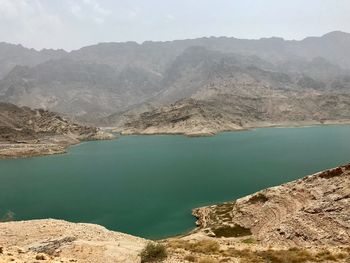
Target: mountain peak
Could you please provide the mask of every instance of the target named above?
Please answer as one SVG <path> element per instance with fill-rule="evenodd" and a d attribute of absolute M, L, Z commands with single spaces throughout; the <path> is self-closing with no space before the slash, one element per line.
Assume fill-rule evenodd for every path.
<path fill-rule="evenodd" d="M 350 37 L 350 33 L 348 33 L 341 31 L 333 31 L 331 32 L 330 32 L 322 36 L 322 38 L 339 38 L 348 37 L 346 38 Z"/>

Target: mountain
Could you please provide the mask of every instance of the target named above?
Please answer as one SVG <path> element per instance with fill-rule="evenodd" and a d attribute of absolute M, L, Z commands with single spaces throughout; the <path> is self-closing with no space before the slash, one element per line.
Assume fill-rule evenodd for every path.
<path fill-rule="evenodd" d="M 270 96 L 272 91 L 278 90 L 279 95 L 291 101 L 286 107 L 296 107 L 304 101 L 296 103 L 293 96 L 313 96 L 317 93 L 320 100 L 313 102 L 319 107 L 323 103 L 329 103 L 321 100 L 332 95 L 339 97 L 346 103 L 350 85 L 350 34 L 341 32 L 332 32 L 320 37 L 309 37 L 299 41 L 284 40 L 276 37 L 250 40 L 222 37 L 216 37 L 164 42 L 146 42 L 140 45 L 134 42 L 118 43 L 103 43 L 68 52 L 60 51 L 38 51 L 26 49 L 20 46 L 9 46 L 20 50 L 17 57 L 8 57 L 5 64 L 8 72 L 0 80 L 0 100 L 24 106 L 38 107 L 63 113 L 83 121 L 101 125 L 114 126 L 124 124 L 129 117 L 144 112 L 165 107 L 164 112 L 172 104 L 193 99 L 199 103 L 215 101 L 221 105 L 221 97 L 236 95 L 259 100 L 263 103 L 269 102 L 261 96 Z M 219 112 L 232 115 L 238 108 L 243 107 L 239 101 L 227 100 L 223 104 L 232 111 Z M 303 120 L 312 120 L 319 109 L 313 108 L 312 113 L 306 114 L 309 109 L 305 108 Z M 245 109 L 241 109 L 242 116 L 231 116 L 232 121 L 244 118 Z M 0 54 L 6 54 L 6 49 L 0 44 Z M 347 113 L 333 118 L 347 118 Z M 274 108 L 271 100 L 269 105 L 260 106 Z M 264 118 L 256 116 L 254 122 Z M 274 110 L 279 112 L 278 103 L 277 104 Z M 256 112 L 264 109 L 255 107 Z M 290 120 L 300 118 L 294 115 Z M 275 122 L 277 118 L 272 118 L 271 123 Z M 234 122 L 235 127 L 241 124 Z"/>
<path fill-rule="evenodd" d="M 7 73 L 11 71 L 16 65 L 30 66 L 34 66 L 36 65 L 52 59 L 57 59 L 64 56 L 68 53 L 63 50 L 59 50 L 45 49 L 38 51 L 31 49 L 26 48 L 21 45 L 16 45 L 3 42 L 0 42 L 0 78 L 4 77 Z"/>
<path fill-rule="evenodd" d="M 300 41 L 290 40 L 286 40 L 277 37 L 265 38 L 254 40 L 241 39 L 225 37 L 216 37 L 160 42 L 147 41 L 142 44 L 138 44 L 134 42 L 118 43 L 103 43 L 83 48 L 79 50 L 71 52 L 70 56 L 78 60 L 85 60 L 112 65 L 117 68 L 121 68 L 132 65 L 150 69 L 156 72 L 163 72 L 167 65 L 185 50 L 190 47 L 197 46 L 205 47 L 210 50 L 219 51 L 227 53 L 235 53 L 243 55 L 255 55 L 271 62 L 275 62 L 289 60 L 293 58 L 305 58 L 309 60 L 318 57 L 322 57 L 328 60 L 332 63 L 344 68 L 350 69 L 350 54 L 349 50 L 350 40 L 350 33 L 335 31 L 320 37 L 308 37 Z"/>
<path fill-rule="evenodd" d="M 59 153 L 64 152 L 66 147 L 84 140 L 90 140 L 110 138 L 109 134 L 105 134 L 95 127 L 86 126 L 75 123 L 55 113 L 47 111 L 41 109 L 33 110 L 27 107 L 19 107 L 15 105 L 7 103 L 0 103 L 0 158 L 9 157 L 20 157 Z"/>
<path fill-rule="evenodd" d="M 293 71 L 282 71 L 275 65 L 254 56 L 244 56 L 211 51 L 201 48 L 190 48 L 177 58 L 165 75 L 168 82 L 167 88 L 157 95 L 156 100 L 170 103 L 176 100 L 174 104 L 144 110 L 142 114 L 130 114 L 134 111 L 123 113 L 124 121 L 120 122 L 117 115 L 113 116 L 116 124 L 120 126 L 120 130 L 127 134 L 140 133 L 144 134 L 171 133 L 183 133 L 189 135 L 208 135 L 223 131 L 242 129 L 253 127 L 280 125 L 314 124 L 340 122 L 350 122 L 350 79 L 348 74 L 339 70 L 329 71 L 320 78 L 312 78 L 308 72 L 315 71 L 322 72 L 316 68 L 328 67 L 329 63 L 318 64 L 313 60 L 308 63 L 310 67 L 300 68 L 299 72 Z"/>
<path fill-rule="evenodd" d="M 39 107 L 69 114 L 75 116 L 87 116 L 92 119 L 96 116 L 100 117 L 107 113 L 111 114 L 120 108 L 139 103 L 148 98 L 152 94 L 157 91 L 157 76 L 145 70 L 138 68 L 126 68 L 119 72 L 109 65 L 82 61 L 77 61 L 65 58 L 64 59 L 52 60 L 45 62 L 34 67 L 17 66 L 4 78 L 0 81 L 0 85 L 4 92 L 2 98 L 6 101 L 21 105 L 39 106 Z"/>

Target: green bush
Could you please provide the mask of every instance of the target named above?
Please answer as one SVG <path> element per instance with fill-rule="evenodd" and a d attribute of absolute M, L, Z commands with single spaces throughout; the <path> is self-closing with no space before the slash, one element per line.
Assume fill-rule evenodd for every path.
<path fill-rule="evenodd" d="M 255 239 L 251 238 L 247 238 L 249 239 L 245 239 L 241 241 L 242 243 L 247 244 L 256 244 L 257 243 Z"/>
<path fill-rule="evenodd" d="M 141 257 L 141 261 L 142 263 L 147 262 L 158 262 L 162 261 L 167 257 L 167 253 L 166 248 L 162 245 L 157 243 L 149 242 L 143 250 L 140 255 Z"/>
<path fill-rule="evenodd" d="M 239 237 L 248 236 L 252 235 L 252 234 L 249 228 L 246 228 L 239 225 L 230 226 L 226 225 L 213 229 L 213 231 L 217 238 L 218 237 Z"/>

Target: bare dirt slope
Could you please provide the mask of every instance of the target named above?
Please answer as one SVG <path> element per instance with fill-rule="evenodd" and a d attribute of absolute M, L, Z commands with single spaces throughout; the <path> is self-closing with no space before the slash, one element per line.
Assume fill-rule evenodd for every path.
<path fill-rule="evenodd" d="M 290 246 L 307 246 L 330 245 L 339 246 L 349 244 L 350 238 L 350 165 L 340 167 L 322 172 L 279 186 L 267 189 L 233 202 L 195 209 L 194 214 L 198 219 L 198 231 L 210 236 L 220 237 L 240 236 L 252 236 L 258 241 L 264 244 Z"/>

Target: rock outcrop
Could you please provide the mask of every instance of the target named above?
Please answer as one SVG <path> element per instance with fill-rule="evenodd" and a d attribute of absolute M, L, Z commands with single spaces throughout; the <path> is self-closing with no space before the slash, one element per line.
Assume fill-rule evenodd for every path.
<path fill-rule="evenodd" d="M 60 116 L 58 114 L 47 111 L 41 109 L 33 110 L 27 107 L 19 107 L 15 105 L 7 103 L 0 103 L 0 158 L 13 157 L 25 157 L 49 154 L 63 153 L 67 147 L 85 140 L 111 139 L 113 136 L 107 133 L 105 133 L 94 127 L 78 124 Z"/>
<path fill-rule="evenodd" d="M 0 223 L 0 262 L 16 262 L 20 263 L 29 262 L 57 262 L 66 263 L 70 262 L 101 263 L 115 262 L 126 263 L 135 263 L 140 262 L 139 252 L 144 248 L 147 241 L 141 238 L 134 237 L 129 235 L 110 231 L 101 226 L 90 224 L 71 223 L 64 221 L 47 219 L 49 220 L 38 220 Z"/>
<path fill-rule="evenodd" d="M 243 129 L 239 122 L 230 116 L 222 116 L 214 107 L 192 100 L 185 100 L 185 101 L 166 107 L 143 113 L 134 119 L 132 117 L 127 120 L 121 129 L 123 134 L 184 134 L 188 136 L 208 136 L 213 135 L 219 131 L 226 131 L 239 130 Z"/>
<path fill-rule="evenodd" d="M 279 186 L 269 188 L 249 196 L 237 200 L 237 201 L 196 209 L 192 212 L 198 219 L 197 223 L 198 227 L 194 232 L 201 232 L 207 235 L 217 237 L 224 236 L 228 237 L 253 236 L 255 240 L 267 245 L 292 247 L 293 246 L 344 246 L 349 244 L 350 240 L 350 165 L 344 166 L 322 172 Z"/>
<path fill-rule="evenodd" d="M 345 94 L 337 95 L 298 91 L 289 92 L 280 90 L 270 91 L 265 91 L 263 95 L 256 96 L 237 94 L 233 90 L 224 94 L 214 94 L 209 97 L 202 99 L 196 98 L 181 100 L 169 106 L 162 107 L 144 112 L 138 115 L 132 115 L 128 114 L 128 118 L 123 123 L 119 123 L 116 129 L 124 134 L 182 134 L 190 136 L 213 135 L 219 132 L 230 131 L 262 127 L 285 126 L 296 126 L 330 124 L 346 124 L 350 123 L 350 96 Z"/>

